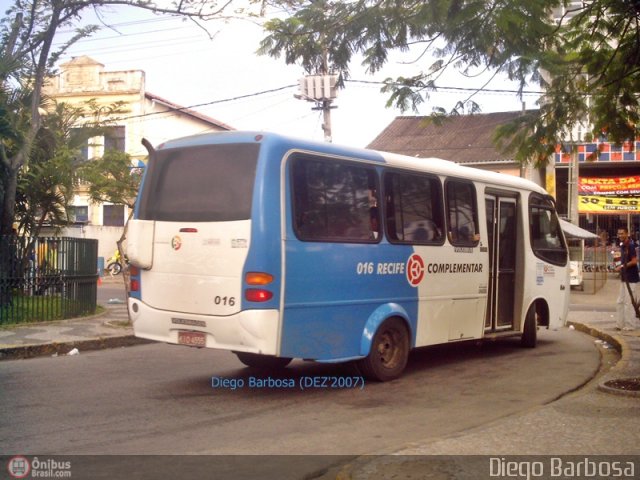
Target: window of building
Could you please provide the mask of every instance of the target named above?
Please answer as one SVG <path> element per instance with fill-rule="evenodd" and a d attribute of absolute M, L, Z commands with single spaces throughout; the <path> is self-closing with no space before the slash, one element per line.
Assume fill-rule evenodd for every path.
<path fill-rule="evenodd" d="M 84 161 L 101 156 L 108 150 L 125 152 L 125 135 L 126 131 L 124 126 L 108 127 L 104 131 L 104 135 L 98 136 L 93 136 L 89 137 L 89 129 L 79 128 L 74 128 L 71 132 L 71 143 L 77 146 L 79 151 L 78 158 Z"/>
<path fill-rule="evenodd" d="M 70 141 L 72 145 L 78 146 L 78 154 L 77 159 L 85 161 L 89 159 L 89 140 L 86 133 L 86 130 L 82 128 L 72 128 L 70 134 Z"/>
<path fill-rule="evenodd" d="M 370 167 L 346 162 L 330 161 L 312 157 L 300 156 L 293 160 L 292 167 L 294 229 L 299 239 L 309 241 L 325 241 L 371 243 L 379 241 L 380 233 L 380 213 L 378 209 L 377 189 L 377 178 L 375 170 Z"/>
<path fill-rule="evenodd" d="M 103 205 L 103 226 L 124 226 L 125 222 L 125 205 Z"/>
<path fill-rule="evenodd" d="M 475 188 L 472 183 L 458 180 L 448 180 L 445 185 L 446 193 L 448 224 L 448 234 L 450 242 L 454 245 L 459 246 L 473 246 L 477 244 L 479 235 L 478 229 L 476 195 Z"/>
<path fill-rule="evenodd" d="M 88 206 L 69 206 L 69 220 L 74 223 L 88 223 L 89 218 L 88 217 Z"/>
<path fill-rule="evenodd" d="M 126 151 L 125 150 L 125 126 L 113 126 L 106 129 L 104 136 L 104 152 L 111 150 L 122 152 Z"/>
<path fill-rule="evenodd" d="M 386 206 L 386 220 L 387 236 L 391 242 L 418 244 L 442 244 L 444 240 L 444 220 L 441 184 L 439 178 L 422 175 L 390 172 L 384 175 L 384 191 Z"/>

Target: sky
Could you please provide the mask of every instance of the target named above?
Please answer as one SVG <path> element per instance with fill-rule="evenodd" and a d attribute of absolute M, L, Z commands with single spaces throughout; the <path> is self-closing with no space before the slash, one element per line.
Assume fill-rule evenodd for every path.
<path fill-rule="evenodd" d="M 324 140 L 322 112 L 313 109 L 314 103 L 294 98 L 298 91 L 298 80 L 304 76 L 304 70 L 298 65 L 286 65 L 284 60 L 255 54 L 265 34 L 260 26 L 248 20 L 212 21 L 206 22 L 206 30 L 190 21 L 174 17 L 160 16 L 133 7 L 113 7 L 101 11 L 102 22 L 112 28 L 103 27 L 91 37 L 77 42 L 61 60 L 60 64 L 76 56 L 86 55 L 105 65 L 105 71 L 140 70 L 145 72 L 147 91 L 185 107 L 189 107 L 237 129 L 271 131 L 314 140 Z M 383 70 L 373 75 L 368 74 L 357 59 L 352 63 L 351 80 L 338 94 L 331 112 L 332 138 L 334 143 L 358 147 L 366 147 L 396 116 L 416 114 L 386 107 L 387 94 L 381 94 L 379 82 L 402 75 L 414 75 L 426 66 L 426 62 L 414 63 L 420 52 L 396 53 Z M 485 113 L 522 109 L 522 100 L 513 93 L 484 92 L 473 97 Z M 468 92 L 444 90 L 431 95 L 418 114 L 429 114 L 434 106 L 450 107 L 468 96 Z M 451 75 L 438 84 L 446 87 L 473 88 L 485 85 L 482 78 L 471 79 Z M 517 89 L 505 79 L 498 79 L 485 86 L 489 89 Z M 97 24 L 95 15 L 88 9 L 81 23 Z M 537 96 L 525 96 L 527 109 L 534 107 Z M 53 44 L 59 46 L 69 31 L 63 31 Z M 0 0 L 3 13 L 9 1 Z"/>

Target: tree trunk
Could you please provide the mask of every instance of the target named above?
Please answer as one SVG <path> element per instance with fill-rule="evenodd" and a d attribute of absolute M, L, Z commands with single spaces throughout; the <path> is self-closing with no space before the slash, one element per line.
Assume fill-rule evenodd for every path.
<path fill-rule="evenodd" d="M 48 29 L 44 32 L 42 44 L 33 78 L 33 92 L 31 102 L 31 121 L 22 146 L 19 152 L 11 158 L 3 158 L 7 168 L 9 178 L 7 179 L 2 216 L 0 220 L 0 234 L 8 235 L 12 233 L 12 227 L 14 219 L 18 172 L 30 157 L 31 149 L 41 125 L 41 118 L 39 110 L 42 93 L 42 89 L 47 71 L 47 64 L 53 40 L 59 25 L 62 5 L 54 4 Z M 13 56 L 13 45 L 8 44 L 5 49 L 5 55 Z M 21 22 L 22 16 L 18 15 L 14 24 Z"/>
<path fill-rule="evenodd" d="M 4 193 L 2 213 L 2 218 L 0 224 L 0 235 L 11 235 L 13 225 L 15 209 L 15 203 L 17 187 L 17 179 L 20 166 L 14 168 L 12 164 L 11 166 L 7 166 L 8 177 L 5 183 L 5 187 L 6 189 Z"/>

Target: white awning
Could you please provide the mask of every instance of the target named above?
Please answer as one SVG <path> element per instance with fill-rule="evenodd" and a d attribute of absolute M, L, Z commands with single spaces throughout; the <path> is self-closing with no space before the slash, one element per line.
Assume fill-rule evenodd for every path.
<path fill-rule="evenodd" d="M 567 221 L 560 219 L 560 224 L 562 229 L 567 237 L 573 238 L 586 239 L 594 239 L 598 238 L 598 236 Z"/>

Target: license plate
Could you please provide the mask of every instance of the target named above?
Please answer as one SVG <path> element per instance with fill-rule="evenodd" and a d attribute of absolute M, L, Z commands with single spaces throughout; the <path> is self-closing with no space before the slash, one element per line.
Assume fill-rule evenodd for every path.
<path fill-rule="evenodd" d="M 200 347 L 206 347 L 206 335 L 200 332 L 196 332 L 178 331 L 178 344 Z"/>

